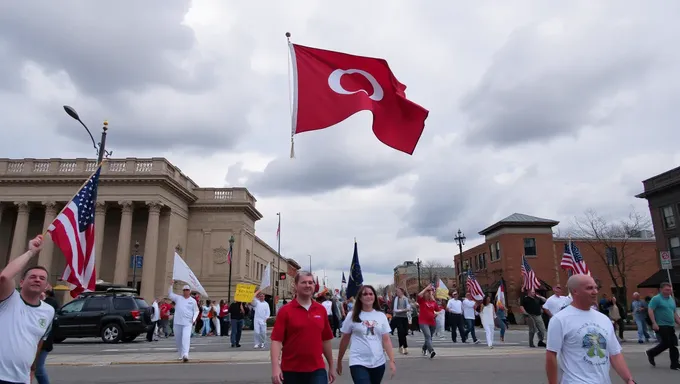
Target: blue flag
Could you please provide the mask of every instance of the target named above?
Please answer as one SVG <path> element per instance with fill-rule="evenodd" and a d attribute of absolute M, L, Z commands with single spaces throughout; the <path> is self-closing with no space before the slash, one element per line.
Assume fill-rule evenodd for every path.
<path fill-rule="evenodd" d="M 345 277 L 344 270 L 342 274 L 342 279 L 341 283 L 342 285 L 347 284 L 347 282 Z"/>
<path fill-rule="evenodd" d="M 348 299 L 355 296 L 358 292 L 359 287 L 363 284 L 363 278 L 360 264 L 359 262 L 357 244 L 355 240 L 354 248 L 354 252 L 351 265 L 349 279 L 346 291 L 346 296 Z"/>

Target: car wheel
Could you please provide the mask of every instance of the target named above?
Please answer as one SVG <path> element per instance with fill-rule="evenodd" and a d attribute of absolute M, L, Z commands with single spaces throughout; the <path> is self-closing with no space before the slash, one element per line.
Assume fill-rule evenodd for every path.
<path fill-rule="evenodd" d="M 106 343 L 117 343 L 121 340 L 123 336 L 121 327 L 117 324 L 113 323 L 109 323 L 102 328 L 101 335 L 102 340 Z"/>
<path fill-rule="evenodd" d="M 128 343 L 133 341 L 140 335 L 127 335 L 122 338 L 122 341 Z"/>

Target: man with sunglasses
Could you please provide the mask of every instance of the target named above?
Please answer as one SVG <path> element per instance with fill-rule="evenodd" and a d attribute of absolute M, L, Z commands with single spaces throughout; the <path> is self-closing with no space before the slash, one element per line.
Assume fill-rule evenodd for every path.
<path fill-rule="evenodd" d="M 178 295 L 173 292 L 173 286 L 175 282 L 174 279 L 169 288 L 168 296 L 175 304 L 175 311 L 173 323 L 176 344 L 179 355 L 179 359 L 184 362 L 188 362 L 192 329 L 199 314 L 197 301 L 191 295 L 191 289 L 189 285 L 184 285 L 182 296 Z"/>

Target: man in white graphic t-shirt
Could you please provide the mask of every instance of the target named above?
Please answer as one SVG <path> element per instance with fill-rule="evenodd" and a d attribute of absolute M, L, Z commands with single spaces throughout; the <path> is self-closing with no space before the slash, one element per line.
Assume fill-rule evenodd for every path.
<path fill-rule="evenodd" d="M 12 260 L 0 273 L 0 330 L 0 383 L 29 383 L 34 375 L 36 364 L 36 357 L 49 333 L 55 312 L 54 308 L 40 299 L 48 284 L 48 272 L 44 267 L 38 266 L 26 268 L 30 260 L 38 254 L 43 244 L 43 236 L 38 236 L 29 242 L 28 251 Z M 21 276 L 19 292 L 15 288 L 15 280 L 16 276 Z"/>
<path fill-rule="evenodd" d="M 597 285 L 592 277 L 585 275 L 574 275 L 568 279 L 568 288 L 572 295 L 573 300 L 571 304 L 552 317 L 547 333 L 546 370 L 549 384 L 612 384 L 609 373 L 611 365 L 626 384 L 631 384 L 635 383 L 625 361 L 623 354 L 612 324 L 608 317 L 590 307 L 596 302 L 598 292 Z M 558 382 L 558 372 L 562 374 Z"/>

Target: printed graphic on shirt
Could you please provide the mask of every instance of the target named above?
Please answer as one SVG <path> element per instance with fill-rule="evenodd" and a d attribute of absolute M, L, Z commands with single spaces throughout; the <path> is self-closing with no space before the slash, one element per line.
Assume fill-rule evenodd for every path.
<path fill-rule="evenodd" d="M 47 323 L 47 319 L 45 318 L 41 318 L 40 317 L 39 322 L 40 327 L 44 329 L 45 328 Z"/>
<path fill-rule="evenodd" d="M 608 332 L 599 325 L 598 324 L 589 322 L 580 327 L 577 332 L 582 337 L 582 347 L 586 353 L 584 354 L 583 361 L 592 365 L 603 365 L 609 363 L 609 358 L 606 353 L 607 349 L 607 337 L 605 336 Z"/>
<path fill-rule="evenodd" d="M 366 332 L 365 334 L 369 340 L 370 339 L 372 338 L 369 336 L 376 336 L 375 332 L 375 328 L 378 324 L 378 322 L 374 320 L 365 320 L 361 323 L 366 327 Z"/>

